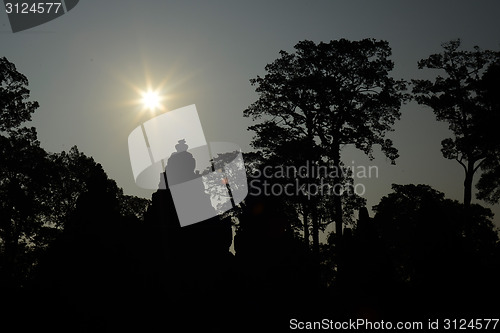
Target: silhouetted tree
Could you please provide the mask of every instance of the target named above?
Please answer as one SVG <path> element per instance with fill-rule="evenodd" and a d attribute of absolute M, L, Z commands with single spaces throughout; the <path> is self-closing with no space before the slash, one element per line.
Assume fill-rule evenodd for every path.
<path fill-rule="evenodd" d="M 43 227 L 44 221 L 37 215 L 46 208 L 41 197 L 44 181 L 37 173 L 45 171 L 45 161 L 46 153 L 39 145 L 34 128 L 21 127 L 23 122 L 31 120 L 31 116 L 38 106 L 37 102 L 28 101 L 29 97 L 28 82 L 27 78 L 16 70 L 16 66 L 3 57 L 0 61 L 0 200 L 0 278 L 3 286 L 13 286 L 21 284 L 30 269 L 32 261 L 27 254 L 33 249 L 37 232 Z"/>
<path fill-rule="evenodd" d="M 3 56 L 0 60 L 0 131 L 8 131 L 16 129 L 24 122 L 31 120 L 31 116 L 39 106 L 37 101 L 28 101 L 30 91 L 28 88 L 28 79 L 22 74 L 18 72 L 14 64 L 10 62 Z"/>
<path fill-rule="evenodd" d="M 43 231 L 45 222 L 44 216 L 50 209 L 45 201 L 47 180 L 41 177 L 47 169 L 46 153 L 39 145 L 34 128 L 22 128 L 10 132 L 10 138 L 0 136 L 0 274 L 3 285 L 12 286 L 22 284 L 29 272 L 33 264 L 32 255 L 40 243 L 44 243 Z"/>
<path fill-rule="evenodd" d="M 379 204 L 373 207 L 376 212 L 374 220 L 381 241 L 385 244 L 389 257 L 398 273 L 400 280 L 404 282 L 411 293 L 408 297 L 410 301 L 409 306 L 415 307 L 421 314 L 438 316 L 447 313 L 470 315 L 492 310 L 484 299 L 484 295 L 493 291 L 498 275 L 498 258 L 496 252 L 498 235 L 493 226 L 491 210 L 474 204 L 469 207 L 470 213 L 471 231 L 466 234 L 462 217 L 465 207 L 457 201 L 446 199 L 443 194 L 427 185 L 392 185 L 393 192 L 382 198 Z"/>
<path fill-rule="evenodd" d="M 343 207 L 344 221 L 353 223 L 354 210 L 364 205 L 365 199 L 355 194 L 353 188 L 354 180 L 351 176 L 351 171 L 346 168 L 342 169 L 342 188 L 334 188 L 332 182 L 335 175 L 334 170 L 328 162 L 322 160 L 311 163 L 306 163 L 302 145 L 289 141 L 278 147 L 277 154 L 265 160 L 261 158 L 259 163 L 255 164 L 248 172 L 249 178 L 249 196 L 262 195 L 277 196 L 281 206 L 287 207 L 283 214 L 300 218 L 290 218 L 291 224 L 297 233 L 302 234 L 308 249 L 310 244 L 311 226 L 310 220 L 312 220 L 312 247 L 315 257 L 319 254 L 319 230 L 324 231 L 333 218 L 332 213 L 332 191 L 340 191 Z"/>
<path fill-rule="evenodd" d="M 149 200 L 128 195 L 124 195 L 123 190 L 119 188 L 115 181 L 109 178 L 100 164 L 90 157 L 79 151 L 77 147 L 75 145 L 67 152 L 49 154 L 48 158 L 51 164 L 51 168 L 50 173 L 46 176 L 50 177 L 50 194 L 46 199 L 51 202 L 51 218 L 54 226 L 58 227 L 62 227 L 76 207 L 77 199 L 84 193 L 88 191 L 89 182 L 99 174 L 106 184 L 106 190 L 114 196 L 118 202 L 118 209 L 122 216 L 130 216 L 142 219 L 149 204 Z"/>
<path fill-rule="evenodd" d="M 128 214 L 124 216 L 121 208 L 120 193 L 114 181 L 108 178 L 102 167 L 79 152 L 81 162 L 87 161 L 88 170 L 82 164 L 82 188 L 74 204 L 64 217 L 64 223 L 61 231 L 50 244 L 41 257 L 33 283 L 34 301 L 39 307 L 33 314 L 38 325 L 56 331 L 81 331 L 94 330 L 98 331 L 109 330 L 111 325 L 122 331 L 121 323 L 116 322 L 116 318 L 137 316 L 139 309 L 133 303 L 141 303 L 142 279 L 144 272 L 144 226 L 138 217 Z M 46 320 L 51 317 L 50 312 L 57 312 L 61 318 L 53 323 Z M 131 318 L 127 325 L 137 325 L 136 321 Z"/>
<path fill-rule="evenodd" d="M 391 52 L 388 42 L 369 39 L 358 41 L 341 40 L 316 44 L 311 41 L 302 41 L 295 45 L 295 54 L 280 50 L 280 58 L 266 66 L 267 75 L 250 80 L 253 85 L 257 86 L 256 91 L 260 98 L 244 111 L 244 116 L 256 119 L 262 118 L 263 122 L 248 128 L 256 132 L 256 137 L 253 142 L 254 147 L 262 150 L 265 157 L 273 155 L 279 145 L 289 141 L 302 141 L 306 142 L 305 154 L 310 154 L 304 159 L 316 162 L 322 158 L 332 162 L 332 168 L 341 169 L 341 149 L 344 145 L 353 144 L 372 158 L 372 147 L 376 144 L 381 145 L 382 150 L 393 163 L 397 157 L 397 151 L 393 146 L 391 140 L 385 139 L 385 135 L 400 116 L 399 108 L 407 96 L 401 92 L 406 88 L 404 82 L 395 80 L 388 75 L 394 64 L 389 58 Z M 333 195 L 333 213 L 335 217 L 337 236 L 342 234 L 342 207 L 340 195 Z M 343 183 L 340 176 L 332 180 L 334 185 Z M 317 233 L 317 228 L 312 232 Z"/>
<path fill-rule="evenodd" d="M 231 152 L 219 153 L 215 157 L 211 159 L 211 165 L 200 173 L 205 176 L 204 181 L 207 193 L 213 199 L 218 202 L 216 209 L 219 214 L 226 212 L 226 216 L 234 216 L 238 208 L 237 204 L 234 200 L 235 194 L 238 200 L 242 198 L 239 194 L 243 189 L 248 187 L 247 183 L 242 180 L 239 174 L 245 174 L 245 165 L 239 157 L 240 151 L 229 151 Z"/>
<path fill-rule="evenodd" d="M 30 120 L 39 103 L 29 101 L 28 79 L 18 72 L 14 65 L 5 58 L 0 58 L 0 286 L 9 289 L 25 286 L 40 258 L 51 242 L 61 235 L 63 228 L 68 226 L 67 222 L 76 215 L 82 215 L 83 210 L 76 212 L 78 200 L 82 201 L 98 178 L 106 185 L 106 193 L 110 194 L 117 203 L 116 211 L 123 216 L 139 218 L 143 215 L 149 202 L 148 200 L 124 195 L 122 189 L 118 187 L 114 181 L 108 178 L 102 167 L 91 158 L 79 152 L 75 145 L 69 152 L 50 154 L 40 147 L 35 128 L 22 127 L 23 122 Z M 97 233 L 100 226 L 94 225 Z M 102 204 L 109 201 L 103 200 Z"/>
<path fill-rule="evenodd" d="M 434 81 L 428 80 L 413 80 L 413 92 L 418 103 L 426 105 L 432 108 L 438 121 L 445 121 L 449 123 L 449 127 L 454 137 L 442 140 L 442 152 L 444 157 L 448 159 L 455 159 L 463 168 L 465 172 L 463 205 L 469 206 L 472 198 L 473 175 L 485 163 L 492 159 L 497 159 L 498 153 L 498 112 L 485 101 L 483 75 L 488 66 L 500 58 L 500 53 L 481 49 L 475 45 L 473 52 L 460 50 L 461 41 L 459 39 L 442 44 L 444 51 L 439 54 L 434 54 L 418 62 L 418 68 L 437 69 L 446 76 L 438 75 Z"/>
<path fill-rule="evenodd" d="M 498 124 L 500 124 L 500 96 L 498 92 L 500 91 L 500 62 L 491 65 L 485 73 L 482 78 L 480 85 L 482 92 L 481 96 L 485 103 L 485 108 L 489 109 L 489 116 L 479 119 L 483 122 L 484 132 L 480 134 L 489 136 L 486 140 L 495 152 L 490 155 L 481 165 L 482 174 L 476 186 L 478 190 L 477 197 L 490 203 L 498 203 L 500 200 L 500 137 L 498 134 Z"/>

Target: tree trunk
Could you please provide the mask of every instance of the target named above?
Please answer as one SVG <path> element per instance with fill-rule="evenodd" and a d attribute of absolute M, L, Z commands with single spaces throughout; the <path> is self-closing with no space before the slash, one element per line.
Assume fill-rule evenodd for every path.
<path fill-rule="evenodd" d="M 312 228 L 313 248 L 313 255 L 316 261 L 319 257 L 319 223 L 318 218 L 317 209 L 314 209 L 312 213 Z"/>
<path fill-rule="evenodd" d="M 336 168 L 336 177 L 334 177 L 333 182 L 334 189 L 333 194 L 333 208 L 334 212 L 333 215 L 335 223 L 335 227 L 336 237 L 339 240 L 342 235 L 342 228 L 343 224 L 342 217 L 342 206 L 341 197 L 339 194 L 342 184 L 340 164 L 340 144 L 334 144 L 332 148 L 333 160 L 334 168 Z"/>
<path fill-rule="evenodd" d="M 313 163 L 314 158 L 313 154 L 314 146 L 315 146 L 314 141 L 314 136 L 313 131 L 314 127 L 313 123 L 313 119 L 310 111 L 306 115 L 307 139 L 308 148 L 306 152 L 306 166 L 309 163 Z M 305 207 L 307 207 L 307 212 L 313 216 L 313 248 L 314 246 L 314 240 L 315 236 L 314 225 L 314 216 L 317 215 L 317 208 L 311 201 L 309 196 L 305 201 Z M 306 243 L 309 249 L 309 232 L 306 218 L 304 221 L 304 231 L 305 237 L 307 234 Z M 306 179 L 306 183 L 309 189 L 311 183 L 311 179 L 310 170 L 307 170 L 308 174 Z"/>
<path fill-rule="evenodd" d="M 471 222 L 472 224 L 470 213 L 470 208 L 472 197 L 472 190 L 474 171 L 474 161 L 468 161 L 468 163 L 464 183 L 464 229 L 466 237 L 471 235 Z"/>
<path fill-rule="evenodd" d="M 474 174 L 474 163 L 473 161 L 469 161 L 465 176 L 464 185 L 464 202 L 463 202 L 465 207 L 469 207 L 471 203 L 472 195 L 473 176 Z"/>
<path fill-rule="evenodd" d="M 308 226 L 309 210 L 308 204 L 306 203 L 307 204 L 303 204 L 303 219 L 304 237 L 304 241 L 307 251 L 309 248 L 309 230 Z"/>

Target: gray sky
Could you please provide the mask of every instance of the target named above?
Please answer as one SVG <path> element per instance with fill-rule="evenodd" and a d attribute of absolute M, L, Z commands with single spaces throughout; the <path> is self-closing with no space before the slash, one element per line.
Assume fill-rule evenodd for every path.
<path fill-rule="evenodd" d="M 74 145 L 103 165 L 106 171 L 126 193 L 149 197 L 153 191 L 142 190 L 135 185 L 128 156 L 127 137 L 133 129 L 154 116 L 152 112 L 141 112 L 141 107 L 133 102 L 139 98 L 136 89 L 146 89 L 149 83 L 154 89 L 163 83 L 164 105 L 169 110 L 196 103 L 207 141 L 232 141 L 248 152 L 252 134 L 245 130 L 253 121 L 242 117 L 242 111 L 258 97 L 248 79 L 264 74 L 264 66 L 278 57 L 279 49 L 291 51 L 298 40 L 309 39 L 317 42 L 343 38 L 352 39 L 373 38 L 389 40 L 395 63 L 394 77 L 406 79 L 428 77 L 429 73 L 417 69 L 417 61 L 441 50 L 441 43 L 460 37 L 466 49 L 478 44 L 483 49 L 500 50 L 500 1 L 490 1 L 208 1 L 82 0 L 75 8 L 58 19 L 23 32 L 12 34 L 3 6 L 0 12 L 0 56 L 5 56 L 29 79 L 32 98 L 41 104 L 31 123 L 37 128 L 42 147 L 51 152 L 67 150 Z M 442 158 L 440 142 L 450 134 L 445 123 L 437 123 L 431 110 L 412 102 L 402 108 L 402 117 L 390 135 L 402 155 L 393 167 L 377 149 L 373 162 L 347 146 L 343 152 L 344 162 L 349 165 L 376 165 L 379 169 L 379 178 L 363 180 L 369 207 L 377 204 L 382 196 L 389 193 L 391 184 L 424 183 L 446 193 L 447 197 L 462 200 L 464 172 L 458 163 Z M 493 206 L 496 224 L 500 226 L 500 207 Z"/>

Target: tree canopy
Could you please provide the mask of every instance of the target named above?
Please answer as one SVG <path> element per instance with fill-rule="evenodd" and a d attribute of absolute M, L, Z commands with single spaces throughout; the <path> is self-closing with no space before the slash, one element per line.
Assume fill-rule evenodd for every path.
<path fill-rule="evenodd" d="M 23 285 L 30 276 L 41 254 L 68 225 L 69 220 L 74 219 L 78 201 L 85 197 L 86 193 L 92 192 L 93 196 L 103 194 L 113 200 L 102 200 L 103 203 L 115 203 L 114 208 L 119 216 L 141 219 L 149 203 L 149 200 L 123 194 L 123 190 L 117 186 L 116 182 L 108 177 L 102 166 L 81 152 L 75 146 L 68 152 L 48 153 L 41 147 L 35 127 L 23 127 L 23 123 L 30 120 L 39 103 L 29 100 L 28 78 L 16 71 L 16 67 L 5 58 L 0 58 L 0 249 L 0 283 L 9 286 Z M 100 207 L 87 207 L 96 212 Z"/>
<path fill-rule="evenodd" d="M 444 121 L 448 123 L 454 137 L 442 140 L 442 153 L 445 158 L 456 160 L 465 170 L 464 191 L 464 204 L 469 206 L 472 198 L 472 187 L 474 174 L 483 164 L 487 165 L 497 158 L 499 141 L 496 127 L 498 123 L 498 112 L 492 104 L 492 87 L 496 84 L 494 80 L 484 77 L 486 71 L 491 65 L 500 60 L 500 53 L 488 50 L 482 50 L 477 46 L 471 51 L 460 50 L 461 40 L 455 40 L 442 44 L 443 52 L 431 55 L 427 58 L 419 61 L 417 66 L 421 69 L 426 68 L 440 71 L 434 81 L 428 80 L 413 80 L 413 92 L 418 103 L 431 107 L 438 121 Z M 493 71 L 489 74 L 493 77 Z"/>
<path fill-rule="evenodd" d="M 275 158 L 287 161 L 295 155 L 303 161 L 318 163 L 322 160 L 339 171 L 341 167 L 341 148 L 346 145 L 353 145 L 373 159 L 373 146 L 378 144 L 393 164 L 398 156 L 397 150 L 386 136 L 400 115 L 400 106 L 408 97 L 404 92 L 406 86 L 404 80 L 395 80 L 389 74 L 394 65 L 390 59 L 391 51 L 388 42 L 372 39 L 356 41 L 341 39 L 317 43 L 307 40 L 295 44 L 295 54 L 280 50 L 280 57 L 265 67 L 267 75 L 250 80 L 260 97 L 243 112 L 245 116 L 261 122 L 248 128 L 257 133 L 251 145 L 261 150 L 265 158 Z M 340 195 L 333 195 L 333 203 L 337 234 L 342 234 L 342 207 Z M 330 181 L 335 185 L 343 183 L 340 176 Z"/>
<path fill-rule="evenodd" d="M 0 57 L 0 131 L 5 131 L 12 130 L 18 127 L 24 122 L 31 120 L 31 116 L 39 106 L 38 102 L 34 101 L 28 101 L 30 92 L 28 88 L 28 79 L 22 74 L 18 72 L 15 65 L 7 60 L 5 57 Z"/>

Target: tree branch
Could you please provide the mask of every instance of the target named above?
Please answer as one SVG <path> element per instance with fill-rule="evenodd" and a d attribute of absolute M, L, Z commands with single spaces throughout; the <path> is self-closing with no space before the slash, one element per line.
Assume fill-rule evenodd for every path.
<path fill-rule="evenodd" d="M 459 158 L 455 158 L 460 165 L 462 165 L 465 171 L 466 173 L 467 171 L 467 166 L 462 162 L 462 158 L 458 159 Z"/>

